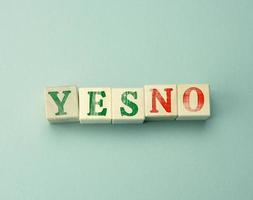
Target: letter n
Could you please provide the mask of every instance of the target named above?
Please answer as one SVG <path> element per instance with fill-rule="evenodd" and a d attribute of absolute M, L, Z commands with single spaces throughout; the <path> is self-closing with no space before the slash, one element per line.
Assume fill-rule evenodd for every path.
<path fill-rule="evenodd" d="M 166 112 L 170 113 L 171 111 L 171 92 L 174 90 L 171 88 L 165 88 L 164 90 L 166 93 L 166 102 L 165 100 L 157 89 L 151 89 L 152 93 L 152 109 L 149 111 L 152 113 L 156 113 L 158 112 L 157 107 L 157 99 L 159 102 L 165 110 Z"/>

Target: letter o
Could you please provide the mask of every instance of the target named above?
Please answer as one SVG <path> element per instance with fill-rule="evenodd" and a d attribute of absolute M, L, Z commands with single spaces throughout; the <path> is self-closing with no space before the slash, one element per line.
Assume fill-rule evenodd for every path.
<path fill-rule="evenodd" d="M 191 87 L 189 88 L 184 92 L 183 97 L 183 102 L 185 109 L 191 112 L 196 112 L 201 110 L 204 104 L 204 95 L 203 93 L 199 88 L 195 87 Z M 190 95 L 192 91 L 196 91 L 198 100 L 197 105 L 197 107 L 195 108 L 191 108 L 190 103 Z"/>

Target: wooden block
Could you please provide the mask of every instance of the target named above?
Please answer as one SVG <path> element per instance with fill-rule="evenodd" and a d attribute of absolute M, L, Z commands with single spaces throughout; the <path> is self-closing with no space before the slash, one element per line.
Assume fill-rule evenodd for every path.
<path fill-rule="evenodd" d="M 178 90 L 178 116 L 177 120 L 204 120 L 210 117 L 210 98 L 209 85 L 207 84 L 182 84 L 177 86 Z"/>
<path fill-rule="evenodd" d="M 116 89 L 112 89 L 112 123 L 114 124 L 135 123 L 143 123 L 144 121 L 144 101 L 143 88 L 114 88 Z"/>
<path fill-rule="evenodd" d="M 92 123 L 90 124 L 97 123 L 111 123 L 111 89 L 107 87 L 102 87 L 104 88 L 79 88 L 79 117 L 80 123 Z"/>
<path fill-rule="evenodd" d="M 78 99 L 78 91 L 76 86 L 60 86 L 58 87 L 47 87 L 45 90 L 45 100 L 46 118 L 47 118 L 49 122 L 68 122 L 77 121 L 79 120 Z"/>
<path fill-rule="evenodd" d="M 144 86 L 145 98 L 145 114 L 146 120 L 174 120 L 177 116 L 177 86 L 175 85 L 146 85 Z"/>

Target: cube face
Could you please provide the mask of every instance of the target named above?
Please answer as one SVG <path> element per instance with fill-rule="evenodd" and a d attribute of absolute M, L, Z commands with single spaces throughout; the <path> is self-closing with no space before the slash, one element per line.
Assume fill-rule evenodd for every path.
<path fill-rule="evenodd" d="M 114 124 L 118 124 L 133 123 L 131 124 L 143 123 L 145 118 L 144 113 L 144 98 L 143 89 L 141 88 L 117 88 L 113 89 L 112 90 L 112 123 Z"/>
<path fill-rule="evenodd" d="M 47 87 L 45 90 L 45 100 L 46 118 L 47 118 L 49 122 L 71 122 L 78 121 L 79 119 L 78 95 L 78 91 L 76 86 L 61 86 L 59 87 Z"/>
<path fill-rule="evenodd" d="M 178 85 L 178 116 L 177 120 L 204 120 L 209 118 L 210 116 L 210 96 L 209 85 L 207 84 L 180 84 L 182 85 Z"/>
<path fill-rule="evenodd" d="M 88 124 L 99 123 L 105 124 L 106 123 L 111 123 L 111 89 L 107 87 L 102 87 L 104 88 L 79 88 L 79 117 L 80 123 L 84 123 Z"/>
<path fill-rule="evenodd" d="M 177 108 L 177 87 L 174 83 L 173 85 L 146 85 L 144 86 L 145 98 L 145 114 L 146 120 L 173 120 L 177 117 L 178 113 Z"/>

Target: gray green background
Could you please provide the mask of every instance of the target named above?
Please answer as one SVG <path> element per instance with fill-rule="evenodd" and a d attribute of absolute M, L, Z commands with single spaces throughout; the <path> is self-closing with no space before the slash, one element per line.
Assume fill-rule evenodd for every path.
<path fill-rule="evenodd" d="M 0 200 L 65 200 L 70 199 L 79 200 L 169 200 L 211 200 L 215 199 L 232 200 L 253 200 L 253 139 L 252 116 L 253 30 L 253 0 L 176 0 L 148 0 L 105 1 L 89 0 L 21 0 L 0 0 L 0 80 L 1 86 L 0 115 Z M 50 125 L 45 118 L 43 89 L 49 85 L 75 84 L 80 87 L 90 86 L 141 87 L 146 84 L 165 84 L 167 83 L 207 83 L 211 84 L 212 118 L 205 122 L 152 122 L 137 126 L 87 125 L 72 124 Z"/>

